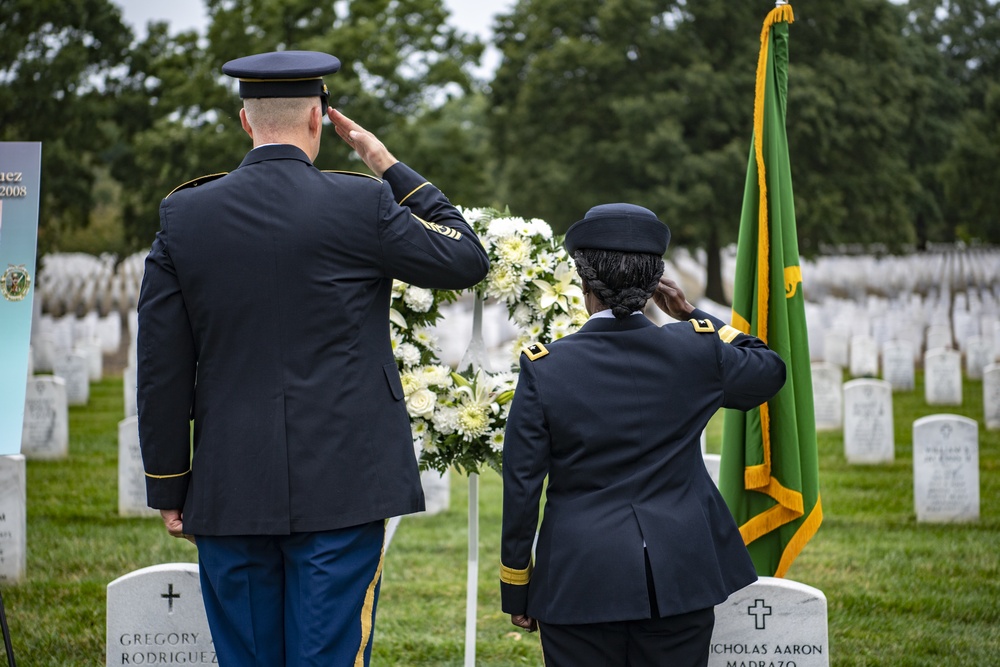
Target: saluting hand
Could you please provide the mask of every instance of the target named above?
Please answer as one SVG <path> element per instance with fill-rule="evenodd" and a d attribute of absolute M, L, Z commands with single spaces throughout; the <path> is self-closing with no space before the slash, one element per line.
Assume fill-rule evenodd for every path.
<path fill-rule="evenodd" d="M 328 108 L 328 115 L 337 133 L 351 148 L 355 150 L 368 167 L 379 177 L 390 167 L 398 161 L 388 150 L 376 136 L 345 116 L 334 108 Z"/>
<path fill-rule="evenodd" d="M 666 313 L 677 320 L 687 320 L 694 309 L 693 305 L 689 303 L 680 287 L 672 280 L 661 276 L 658 287 L 652 298 L 655 304 Z"/>

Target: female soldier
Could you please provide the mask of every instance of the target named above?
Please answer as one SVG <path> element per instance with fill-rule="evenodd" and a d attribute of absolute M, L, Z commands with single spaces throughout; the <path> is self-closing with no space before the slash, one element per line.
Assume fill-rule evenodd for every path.
<path fill-rule="evenodd" d="M 539 628 L 546 667 L 639 666 L 662 667 L 706 665 L 714 621 L 714 607 L 757 576 L 732 516 L 703 464 L 699 435 L 720 407 L 748 410 L 771 398 L 785 383 L 785 367 L 781 358 L 760 341 L 691 306 L 675 283 L 661 276 L 670 231 L 651 211 L 628 203 L 596 206 L 568 230 L 565 246 L 575 259 L 591 319 L 576 333 L 547 345 L 533 344 L 522 353 L 520 378 L 507 425 L 503 459 L 504 490 L 501 565 L 502 606 L 515 624 L 530 631 Z M 649 298 L 680 322 L 657 327 L 641 313 Z M 531 564 L 541 491 L 548 476 L 544 517 Z"/>

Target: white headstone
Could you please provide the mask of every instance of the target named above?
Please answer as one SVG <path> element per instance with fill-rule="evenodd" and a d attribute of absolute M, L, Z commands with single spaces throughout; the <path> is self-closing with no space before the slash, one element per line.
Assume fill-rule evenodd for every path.
<path fill-rule="evenodd" d="M 804 584 L 781 578 L 761 577 L 758 581 L 732 594 L 726 601 L 715 608 L 716 620 L 710 646 L 708 667 L 760 667 L 764 666 L 801 667 L 828 667 L 830 663 L 826 598 L 822 591 Z"/>
<path fill-rule="evenodd" d="M 938 348 L 928 351 L 924 357 L 925 402 L 930 405 L 962 405 L 961 354 L 957 351 Z"/>
<path fill-rule="evenodd" d="M 928 327 L 926 333 L 926 344 L 925 349 L 928 351 L 941 348 L 952 348 L 952 336 L 951 327 L 946 324 L 936 324 Z"/>
<path fill-rule="evenodd" d="M 70 406 L 86 405 L 89 400 L 89 359 L 81 352 L 69 352 L 57 356 L 54 368 L 54 374 L 65 379 L 67 399 Z"/>
<path fill-rule="evenodd" d="M 978 520 L 980 511 L 978 438 L 978 425 L 976 421 L 960 415 L 938 414 L 915 420 L 913 427 L 914 500 L 918 522 L 973 522 Z"/>
<path fill-rule="evenodd" d="M 98 329 L 102 352 L 110 354 L 117 351 L 121 342 L 121 333 L 122 325 L 121 316 L 117 313 L 110 313 L 99 320 Z"/>
<path fill-rule="evenodd" d="M 118 507 L 120 516 L 159 517 L 159 511 L 148 507 L 146 494 L 145 477 L 139 444 L 138 425 L 137 417 L 133 416 L 120 421 L 118 427 Z"/>
<path fill-rule="evenodd" d="M 983 376 L 983 368 L 993 362 L 993 349 L 992 342 L 985 338 L 980 336 L 969 336 L 965 341 L 966 376 L 971 379 L 981 380 Z"/>
<path fill-rule="evenodd" d="M 135 365 L 127 365 L 123 371 L 123 388 L 124 410 L 124 417 L 131 417 L 137 415 L 137 371 Z"/>
<path fill-rule="evenodd" d="M 56 345 L 54 337 L 49 334 L 40 334 L 37 336 L 32 336 L 32 353 L 35 372 L 51 372 L 54 366 L 55 352 Z"/>
<path fill-rule="evenodd" d="M 892 386 L 884 380 L 859 379 L 844 383 L 844 441 L 845 457 L 849 463 L 891 463 L 894 459 L 894 438 L 892 396 Z"/>
<path fill-rule="evenodd" d="M 913 346 L 911 342 L 904 340 L 895 340 L 884 343 L 882 355 L 883 379 L 890 383 L 894 391 L 912 391 L 915 387 L 915 371 Z"/>
<path fill-rule="evenodd" d="M 988 366 L 984 369 L 983 380 L 983 392 L 984 418 L 987 429 L 991 430 L 1000 429 L 1000 364 L 995 363 Z"/>
<path fill-rule="evenodd" d="M 813 399 L 816 427 L 818 431 L 837 430 L 842 427 L 842 395 L 843 375 L 841 367 L 829 362 L 812 362 L 811 366 L 813 393 Z"/>
<path fill-rule="evenodd" d="M 77 343 L 75 350 L 85 355 L 88 363 L 88 378 L 90 382 L 99 382 L 103 376 L 103 355 L 100 344 L 100 341 L 95 338 L 81 340 Z"/>
<path fill-rule="evenodd" d="M 0 584 L 13 584 L 23 580 L 26 570 L 26 474 L 25 456 L 21 455 L 0 456 Z"/>
<path fill-rule="evenodd" d="M 193 563 L 173 563 L 152 566 L 129 573 L 107 585 L 106 638 L 106 666 L 137 665 L 207 665 L 218 664 L 203 603 L 198 566 Z"/>
<path fill-rule="evenodd" d="M 848 365 L 849 339 L 847 335 L 838 331 L 829 331 L 824 337 L 824 360 L 845 369 Z"/>
<path fill-rule="evenodd" d="M 450 470 L 441 473 L 435 470 L 427 470 L 421 472 L 420 476 L 425 498 L 426 515 L 435 515 L 445 511 L 450 507 Z"/>
<path fill-rule="evenodd" d="M 65 458 L 68 454 L 68 407 L 65 382 L 62 378 L 55 376 L 35 376 L 27 381 L 21 448 L 21 453 L 30 459 L 56 459 Z"/>
<path fill-rule="evenodd" d="M 856 335 L 850 339 L 849 362 L 849 372 L 852 377 L 876 377 L 878 373 L 878 348 L 874 338 L 867 335 Z"/>
<path fill-rule="evenodd" d="M 706 468 L 710 476 L 718 488 L 719 483 L 721 462 L 721 455 L 704 453 L 703 458 Z"/>

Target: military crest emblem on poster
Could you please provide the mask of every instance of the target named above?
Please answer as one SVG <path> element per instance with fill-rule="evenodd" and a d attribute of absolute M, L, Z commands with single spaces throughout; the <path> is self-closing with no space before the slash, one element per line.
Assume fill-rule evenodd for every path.
<path fill-rule="evenodd" d="M 19 301 L 23 300 L 29 291 L 31 283 L 31 277 L 25 265 L 16 265 L 10 264 L 0 278 L 0 291 L 5 299 L 9 301 Z"/>

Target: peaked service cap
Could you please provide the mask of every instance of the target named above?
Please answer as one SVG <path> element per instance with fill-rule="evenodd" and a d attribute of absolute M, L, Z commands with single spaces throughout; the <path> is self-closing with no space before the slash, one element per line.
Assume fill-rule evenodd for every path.
<path fill-rule="evenodd" d="M 666 251 L 670 238 L 669 228 L 650 210 L 636 205 L 625 203 L 613 203 L 595 206 L 588 211 L 583 219 L 573 224 L 567 232 L 564 244 L 570 255 L 582 248 L 662 255 Z"/>
<path fill-rule="evenodd" d="M 319 96 L 328 99 L 329 93 L 322 79 L 323 75 L 335 73 L 341 68 L 340 59 L 326 53 L 310 51 L 276 51 L 241 57 L 225 63 L 222 68 L 223 74 L 240 79 L 239 92 L 241 98 L 274 98 Z"/>

